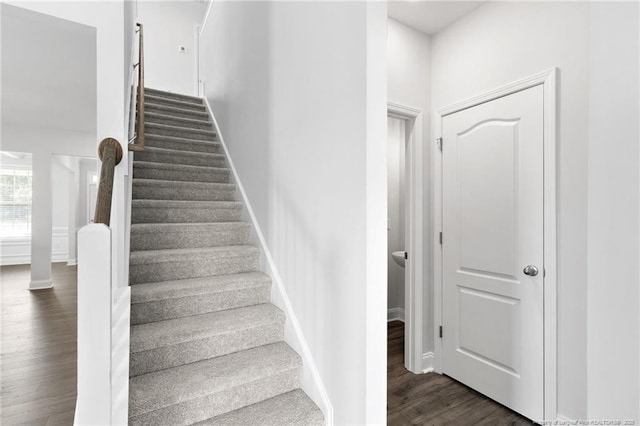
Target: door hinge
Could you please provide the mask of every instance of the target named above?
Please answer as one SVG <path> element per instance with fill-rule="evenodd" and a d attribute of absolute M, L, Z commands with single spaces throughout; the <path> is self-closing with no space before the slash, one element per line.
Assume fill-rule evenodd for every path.
<path fill-rule="evenodd" d="M 443 336 L 443 328 L 440 324 L 439 329 L 439 337 L 442 338 Z"/>
<path fill-rule="evenodd" d="M 443 149 L 443 139 L 444 138 L 440 137 L 436 139 L 437 146 L 440 151 L 444 150 Z"/>
<path fill-rule="evenodd" d="M 443 233 L 441 232 L 439 232 L 439 242 L 442 246 L 443 242 Z"/>
<path fill-rule="evenodd" d="M 408 260 L 408 252 L 405 251 L 404 254 L 404 259 L 407 260 Z"/>

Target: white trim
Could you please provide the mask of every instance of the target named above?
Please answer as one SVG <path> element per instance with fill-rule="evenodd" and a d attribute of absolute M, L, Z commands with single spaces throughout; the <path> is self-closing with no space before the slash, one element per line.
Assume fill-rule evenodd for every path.
<path fill-rule="evenodd" d="M 557 413 L 555 423 L 561 425 L 572 425 L 577 424 L 577 421 L 566 416 Z"/>
<path fill-rule="evenodd" d="M 0 265 L 5 266 L 14 265 L 31 264 L 31 246 L 32 238 L 30 234 L 29 236 L 11 237 L 7 237 L 0 239 Z M 68 240 L 69 236 L 67 227 L 52 227 L 52 240 L 51 263 L 64 262 L 68 262 Z M 64 247 L 61 249 L 58 247 Z"/>
<path fill-rule="evenodd" d="M 234 180 L 241 197 L 267 263 L 266 268 L 273 281 L 272 292 L 272 302 L 284 312 L 287 318 L 285 326 L 285 340 L 302 358 L 303 362 L 301 378 L 301 387 L 323 412 L 327 426 L 333 425 L 333 408 L 307 342 L 290 301 L 274 260 L 272 256 L 246 193 L 239 177 L 208 99 L 204 98 L 205 104 L 212 119 Z M 310 379 L 310 383 L 304 379 Z"/>
<path fill-rule="evenodd" d="M 204 94 L 200 92 L 200 42 L 201 24 L 197 23 L 199 24 L 194 24 L 194 50 L 193 48 L 194 56 L 194 91 L 194 96 L 204 96 Z"/>
<path fill-rule="evenodd" d="M 200 37 L 202 36 L 202 32 L 203 32 L 205 28 L 213 7 L 215 0 L 209 0 L 209 4 L 206 11 L 204 18 L 200 27 Z"/>
<path fill-rule="evenodd" d="M 434 353 L 432 352 L 427 352 L 422 355 L 422 373 L 430 373 L 435 371 L 434 368 Z"/>
<path fill-rule="evenodd" d="M 406 213 L 405 244 L 408 256 L 405 266 L 405 367 L 410 371 L 417 374 L 422 372 L 423 336 L 424 320 L 423 307 L 425 281 L 424 266 L 425 250 L 427 243 L 424 238 L 425 232 L 425 212 L 423 200 L 424 195 L 424 166 L 423 117 L 422 110 L 412 107 L 391 102 L 387 102 L 388 116 L 406 121 L 406 152 L 405 156 L 406 168 Z"/>
<path fill-rule="evenodd" d="M 29 286 L 29 290 L 40 290 L 53 288 L 53 283 L 51 279 L 47 279 L 45 280 L 34 280 L 30 281 Z"/>
<path fill-rule="evenodd" d="M 111 293 L 112 297 L 111 308 L 111 425 L 120 425 L 124 426 L 128 424 L 129 400 L 130 327 L 131 299 L 131 286 L 115 287 L 112 281 Z"/>
<path fill-rule="evenodd" d="M 398 321 L 405 322 L 405 311 L 404 309 L 399 307 L 394 307 L 396 308 L 392 308 L 388 309 L 388 317 L 387 321 L 389 322 L 394 321 Z"/>
<path fill-rule="evenodd" d="M 544 419 L 555 419 L 557 414 L 557 275 L 556 242 L 556 143 L 557 97 L 556 84 L 557 68 L 553 68 L 498 88 L 439 109 L 434 112 L 434 139 L 442 136 L 442 120 L 444 116 L 539 85 L 543 85 L 544 95 L 544 267 L 545 271 L 544 284 L 544 381 Z M 441 230 L 442 216 L 442 163 L 442 156 L 435 143 L 432 145 L 432 186 L 433 220 L 432 224 L 434 232 Z M 438 241 L 434 241 L 433 246 L 434 314 L 434 336 L 438 336 L 438 328 L 442 323 L 442 256 L 441 247 Z M 435 371 L 442 372 L 442 339 L 435 338 L 434 347 L 435 363 Z"/>
<path fill-rule="evenodd" d="M 77 265 L 77 259 L 75 258 L 71 259 L 68 259 L 67 262 L 67 266 L 73 266 Z"/>

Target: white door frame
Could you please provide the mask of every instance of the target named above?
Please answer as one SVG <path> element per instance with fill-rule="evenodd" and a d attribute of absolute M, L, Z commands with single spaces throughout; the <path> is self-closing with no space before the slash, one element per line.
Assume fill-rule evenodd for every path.
<path fill-rule="evenodd" d="M 201 24 L 194 24 L 194 47 L 193 51 L 194 55 L 194 96 L 200 97 L 204 95 L 201 92 L 199 66 L 200 68 L 200 33 L 202 28 Z"/>
<path fill-rule="evenodd" d="M 539 85 L 543 85 L 544 99 L 544 199 L 544 299 L 543 303 L 544 317 L 544 420 L 555 420 L 557 415 L 557 273 L 556 242 L 556 88 L 557 68 L 553 68 L 437 110 L 434 114 L 434 135 L 436 140 L 442 137 L 442 121 L 443 117 L 468 108 Z M 435 236 L 442 228 L 442 156 L 437 144 L 432 144 L 433 196 L 433 227 Z M 434 336 L 439 336 L 439 328 L 442 323 L 442 250 L 438 238 L 434 238 L 433 247 L 434 313 Z M 437 372 L 442 372 L 442 340 L 436 337 L 434 345 L 434 367 Z M 445 149 L 448 141 L 443 141 Z"/>
<path fill-rule="evenodd" d="M 422 110 L 388 101 L 388 116 L 403 120 L 407 123 L 405 127 L 406 131 L 405 171 L 406 193 L 405 249 L 409 255 L 405 265 L 405 333 L 404 362 L 407 369 L 416 374 L 425 372 L 426 369 L 432 369 L 429 358 L 427 366 L 423 360 L 423 325 L 425 269 L 424 264 L 427 242 L 425 235 L 425 221 L 424 194 L 424 164 L 423 117 Z"/>

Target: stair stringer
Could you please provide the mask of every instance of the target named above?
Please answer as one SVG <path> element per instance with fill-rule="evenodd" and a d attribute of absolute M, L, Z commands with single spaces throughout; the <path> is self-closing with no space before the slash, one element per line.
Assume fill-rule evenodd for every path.
<path fill-rule="evenodd" d="M 223 133 L 218 125 L 215 115 L 207 98 L 203 97 L 204 102 L 212 120 L 220 143 L 225 154 L 228 167 L 231 171 L 230 182 L 235 185 L 242 198 L 245 216 L 251 224 L 251 238 L 261 249 L 260 270 L 271 276 L 273 284 L 271 290 L 271 302 L 284 312 L 286 318 L 284 332 L 284 341 L 302 357 L 302 365 L 300 377 L 300 387 L 319 408 L 322 412 L 327 426 L 333 426 L 333 407 L 299 323 L 296 315 L 266 241 L 236 169 L 229 151 L 225 142 Z"/>

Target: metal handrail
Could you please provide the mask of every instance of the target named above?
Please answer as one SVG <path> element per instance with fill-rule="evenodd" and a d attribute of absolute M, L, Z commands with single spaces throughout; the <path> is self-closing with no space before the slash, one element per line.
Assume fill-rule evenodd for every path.
<path fill-rule="evenodd" d="M 136 107 L 136 133 L 135 142 L 128 145 L 129 152 L 130 151 L 140 152 L 145 150 L 144 113 L 144 52 L 143 25 L 140 23 L 135 23 L 139 29 L 139 44 L 138 73 L 138 81 Z"/>

